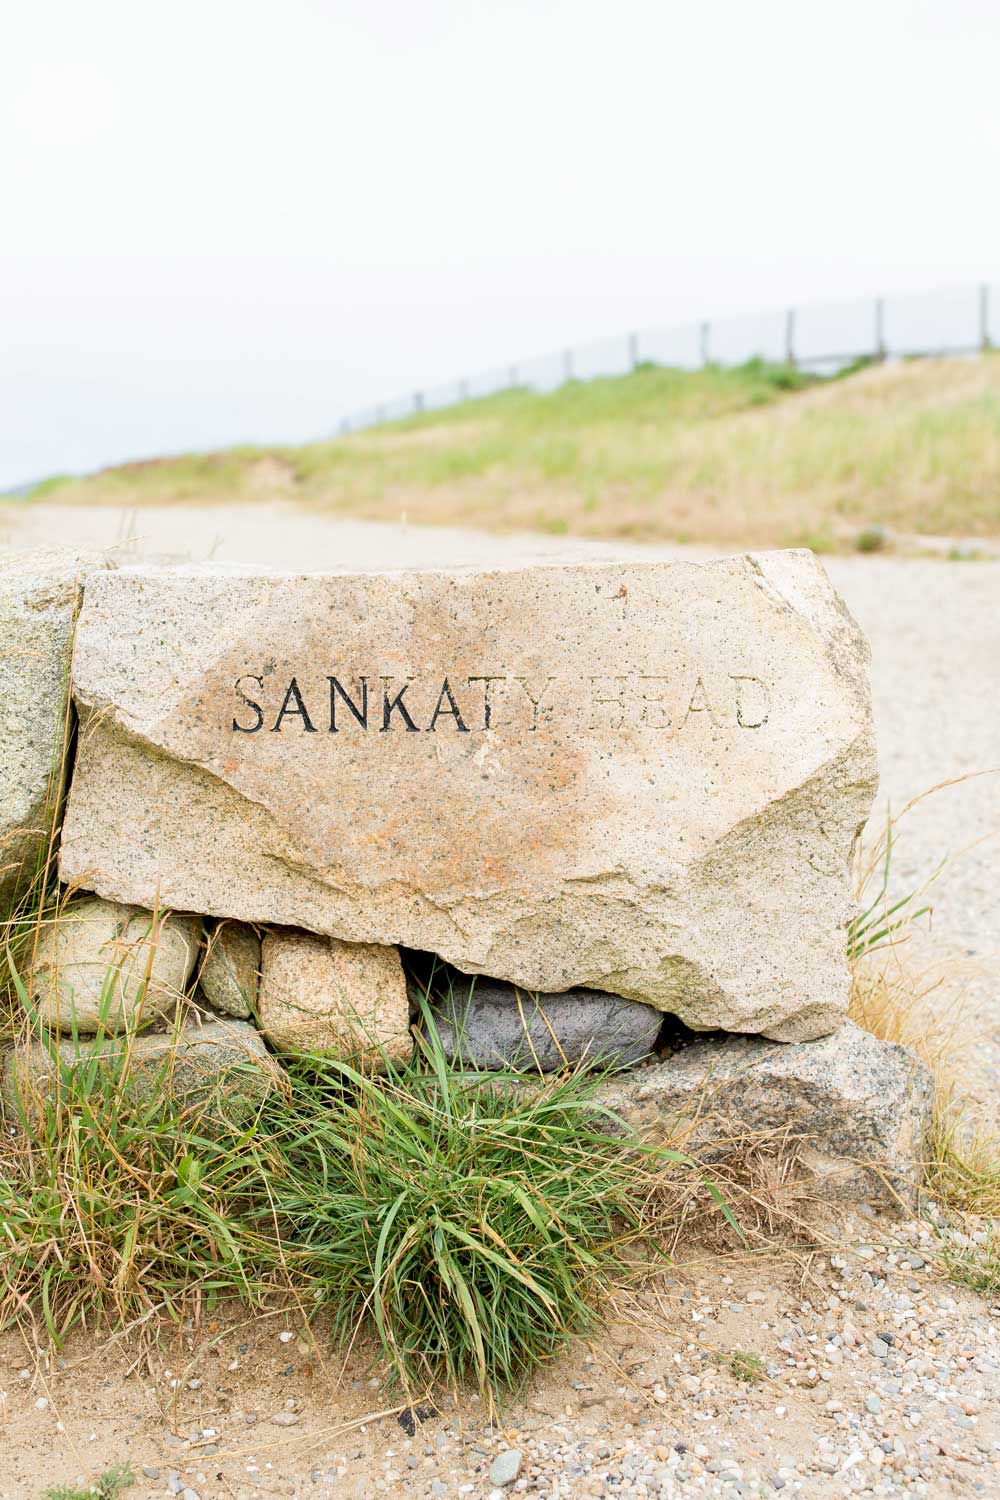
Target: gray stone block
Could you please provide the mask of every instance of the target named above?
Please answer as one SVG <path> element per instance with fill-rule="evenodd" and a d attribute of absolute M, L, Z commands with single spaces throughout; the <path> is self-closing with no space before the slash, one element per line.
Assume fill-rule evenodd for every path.
<path fill-rule="evenodd" d="M 918 1188 L 923 1147 L 931 1117 L 932 1082 L 929 1070 L 908 1047 L 880 1040 L 847 1021 L 835 1033 L 817 1040 L 786 1044 L 740 1035 L 715 1035 L 698 1038 L 662 1062 L 601 1086 L 599 1099 L 630 1125 L 654 1139 L 672 1137 L 694 1121 L 685 1148 L 705 1160 L 722 1157 L 736 1139 L 793 1143 L 817 1193 L 827 1199 L 892 1204 L 912 1201 Z"/>
<path fill-rule="evenodd" d="M 176 1032 L 151 1032 L 94 1040 L 59 1038 L 56 1044 L 60 1063 L 76 1067 L 98 1055 L 117 1062 L 127 1044 L 131 1057 L 123 1083 L 123 1093 L 142 1103 L 165 1091 L 179 1107 L 208 1101 L 214 1093 L 233 1119 L 253 1110 L 281 1078 L 281 1068 L 267 1053 L 261 1036 L 254 1027 L 242 1021 L 220 1020 L 201 1025 L 194 1021 Z M 34 1039 L 0 1053 L 0 1094 L 8 1123 L 15 1123 L 20 1114 L 19 1101 L 29 1119 L 38 1112 L 41 1103 L 58 1085 L 57 1070 L 50 1044 Z"/>
<path fill-rule="evenodd" d="M 61 756 L 73 630 L 86 572 L 109 566 L 94 555 L 54 547 L 0 555 L 0 844 L 0 920 L 6 917 L 33 878 L 36 867 L 45 854 L 51 823 L 61 792 Z"/>

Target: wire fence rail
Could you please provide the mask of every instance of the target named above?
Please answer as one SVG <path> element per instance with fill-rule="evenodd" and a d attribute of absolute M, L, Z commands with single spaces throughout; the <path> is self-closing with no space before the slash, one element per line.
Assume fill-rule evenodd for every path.
<path fill-rule="evenodd" d="M 644 329 L 564 349 L 408 393 L 393 400 L 368 407 L 340 419 L 340 433 L 356 432 L 511 389 L 550 392 L 571 381 L 629 374 L 645 363 L 694 370 L 708 365 L 733 366 L 755 358 L 784 363 L 819 374 L 832 374 L 858 361 L 969 354 L 1000 347 L 1000 282 L 894 297 L 879 297 L 777 310 L 763 314 Z"/>

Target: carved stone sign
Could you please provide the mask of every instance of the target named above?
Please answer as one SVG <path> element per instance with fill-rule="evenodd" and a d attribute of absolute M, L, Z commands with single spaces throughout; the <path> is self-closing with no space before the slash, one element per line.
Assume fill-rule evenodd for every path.
<path fill-rule="evenodd" d="M 773 553 L 712 563 L 547 566 L 512 571 L 294 575 L 207 567 L 126 569 L 90 580 L 79 625 L 74 688 L 82 725 L 62 851 L 62 876 L 118 900 L 296 926 L 358 942 L 397 943 L 437 953 L 458 967 L 545 992 L 583 986 L 650 1002 L 698 1027 L 726 1027 L 795 1040 L 832 1029 L 847 1004 L 848 853 L 873 797 L 875 773 L 866 645 L 811 553 Z"/>

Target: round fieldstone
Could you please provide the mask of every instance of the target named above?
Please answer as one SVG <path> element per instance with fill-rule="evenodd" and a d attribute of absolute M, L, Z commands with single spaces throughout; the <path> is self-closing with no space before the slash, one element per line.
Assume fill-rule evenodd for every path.
<path fill-rule="evenodd" d="M 73 901 L 42 927 L 29 976 L 29 995 L 42 1020 L 65 1034 L 95 1035 L 101 1032 L 115 1032 L 169 1018 L 183 994 L 197 957 L 203 918 L 190 913 L 158 913 L 93 897 Z"/>

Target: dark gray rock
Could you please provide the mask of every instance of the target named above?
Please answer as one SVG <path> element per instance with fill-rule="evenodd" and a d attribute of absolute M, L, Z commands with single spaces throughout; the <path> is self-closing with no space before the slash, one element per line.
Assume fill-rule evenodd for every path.
<path fill-rule="evenodd" d="M 652 1051 L 664 1016 L 650 1005 L 587 989 L 573 989 L 562 993 L 536 995 L 496 981 L 457 979 L 447 996 L 432 998 L 431 1013 L 448 1060 L 456 1064 L 479 1069 L 512 1069 L 545 1073 L 582 1062 L 621 1067 L 637 1062 Z"/>
<path fill-rule="evenodd" d="M 880 1040 L 847 1021 L 837 1031 L 818 1040 L 785 1044 L 745 1035 L 717 1034 L 697 1039 L 657 1065 L 602 1085 L 599 1098 L 627 1123 L 654 1138 L 673 1137 L 687 1123 L 691 1130 L 685 1148 L 706 1161 L 723 1156 L 733 1140 L 787 1142 L 787 1149 L 795 1149 L 808 1175 L 810 1192 L 841 1201 L 867 1201 L 888 1205 L 911 1202 L 918 1186 L 923 1147 L 931 1117 L 932 1083 L 929 1070 L 908 1047 Z"/>

